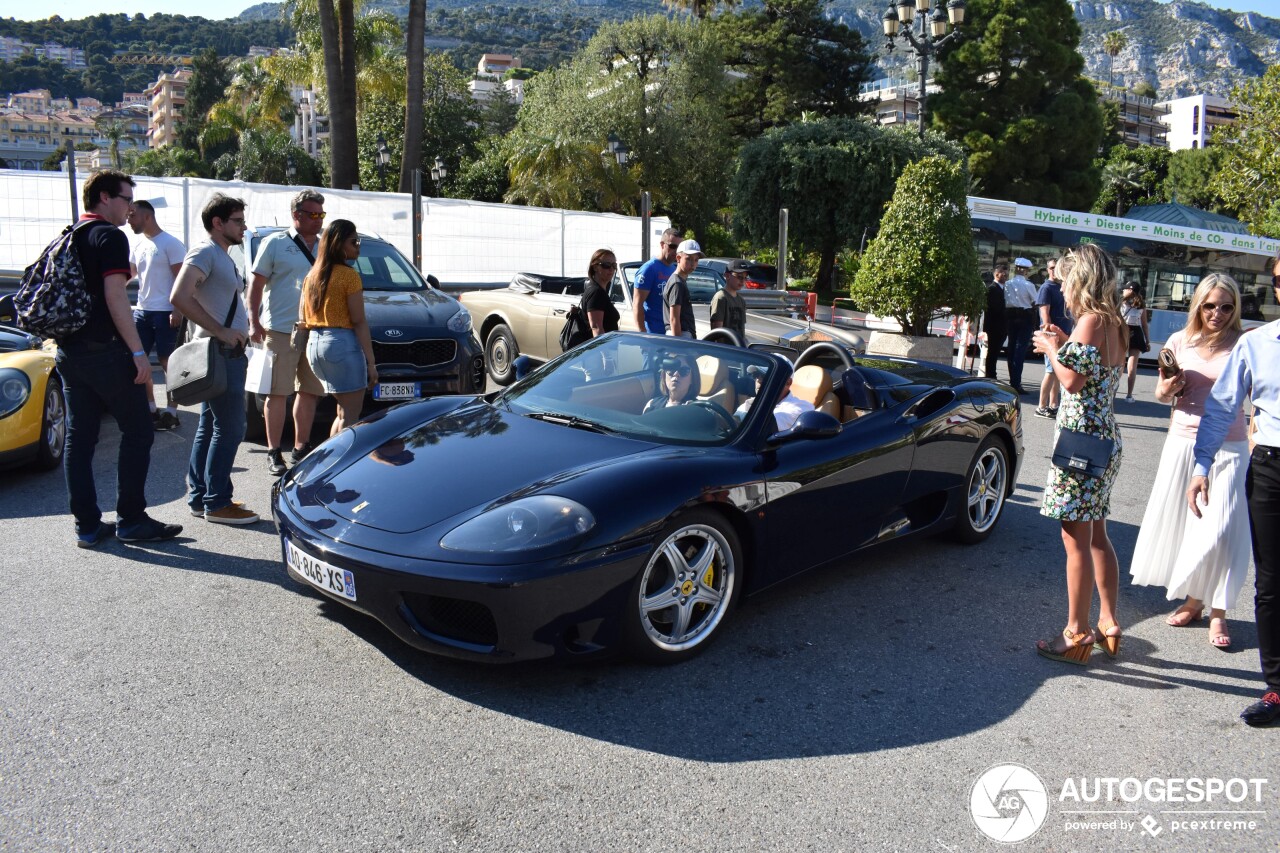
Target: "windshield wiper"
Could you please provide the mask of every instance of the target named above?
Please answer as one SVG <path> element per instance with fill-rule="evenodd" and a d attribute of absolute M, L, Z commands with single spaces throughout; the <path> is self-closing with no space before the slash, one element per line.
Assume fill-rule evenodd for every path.
<path fill-rule="evenodd" d="M 526 416 L 546 422 L 553 423 L 603 434 L 617 434 L 616 430 L 577 416 L 554 412 L 530 412 Z"/>

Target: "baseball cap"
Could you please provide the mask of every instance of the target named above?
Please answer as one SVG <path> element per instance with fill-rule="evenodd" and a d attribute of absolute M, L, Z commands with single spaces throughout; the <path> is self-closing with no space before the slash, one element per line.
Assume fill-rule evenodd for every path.
<path fill-rule="evenodd" d="M 702 250 L 698 242 L 692 239 L 686 239 L 680 243 L 677 249 L 677 254 L 694 255 L 703 255 Z"/>
<path fill-rule="evenodd" d="M 1015 267 L 1024 267 L 1029 268 L 1033 266 L 1032 262 L 1028 259 L 1022 257 L 1018 257 L 1015 261 Z"/>
<path fill-rule="evenodd" d="M 736 259 L 728 263 L 727 272 L 732 273 L 747 273 L 752 266 L 750 262 L 743 259 Z"/>

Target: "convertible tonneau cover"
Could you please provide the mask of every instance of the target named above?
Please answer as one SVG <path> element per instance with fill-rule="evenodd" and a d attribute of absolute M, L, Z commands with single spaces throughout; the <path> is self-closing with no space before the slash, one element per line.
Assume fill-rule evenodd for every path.
<path fill-rule="evenodd" d="M 509 285 L 509 289 L 532 293 L 538 292 L 575 295 L 579 295 L 583 292 L 585 282 L 583 277 L 567 277 L 551 276 L 533 273 L 515 273 Z"/>

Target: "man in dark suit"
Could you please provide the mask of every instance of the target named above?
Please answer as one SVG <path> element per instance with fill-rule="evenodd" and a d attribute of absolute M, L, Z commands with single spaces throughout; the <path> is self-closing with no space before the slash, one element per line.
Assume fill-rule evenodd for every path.
<path fill-rule="evenodd" d="M 993 273 L 983 276 L 990 279 L 987 283 L 986 302 L 983 323 L 983 329 L 987 337 L 987 352 L 984 365 L 984 377 L 992 379 L 996 378 L 996 365 L 1007 335 L 1005 312 L 1004 283 L 1008 277 L 1008 266 L 1005 262 L 995 265 Z"/>

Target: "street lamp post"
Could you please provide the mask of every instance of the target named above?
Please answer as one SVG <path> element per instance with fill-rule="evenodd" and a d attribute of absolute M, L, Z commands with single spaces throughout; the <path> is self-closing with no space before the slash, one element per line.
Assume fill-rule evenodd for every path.
<path fill-rule="evenodd" d="M 619 167 L 625 167 L 629 160 L 630 150 L 617 136 L 616 134 L 612 132 L 608 134 L 606 147 L 601 152 L 601 156 L 606 162 L 610 159 L 614 159 Z"/>
<path fill-rule="evenodd" d="M 883 30 L 886 37 L 885 50 L 891 53 L 895 48 L 894 38 L 901 38 L 915 52 L 920 89 L 918 115 L 920 136 L 924 135 L 926 124 L 926 89 L 930 57 L 946 44 L 958 36 L 964 21 L 965 5 L 964 0 L 948 0 L 945 13 L 941 5 L 933 9 L 933 0 L 896 0 L 895 6 L 888 7 L 883 17 Z M 917 18 L 920 22 L 918 32 L 913 28 Z M 951 33 L 947 32 L 950 23 Z"/>
<path fill-rule="evenodd" d="M 378 168 L 380 183 L 380 191 L 385 193 L 385 180 L 386 168 L 390 161 L 390 155 L 385 136 L 380 132 L 377 138 L 376 147 L 376 163 Z"/>
<path fill-rule="evenodd" d="M 436 156 L 434 163 L 430 173 L 433 181 L 436 186 L 436 193 L 437 197 L 441 197 L 441 184 L 448 174 L 448 170 L 445 163 L 440 156 Z"/>

